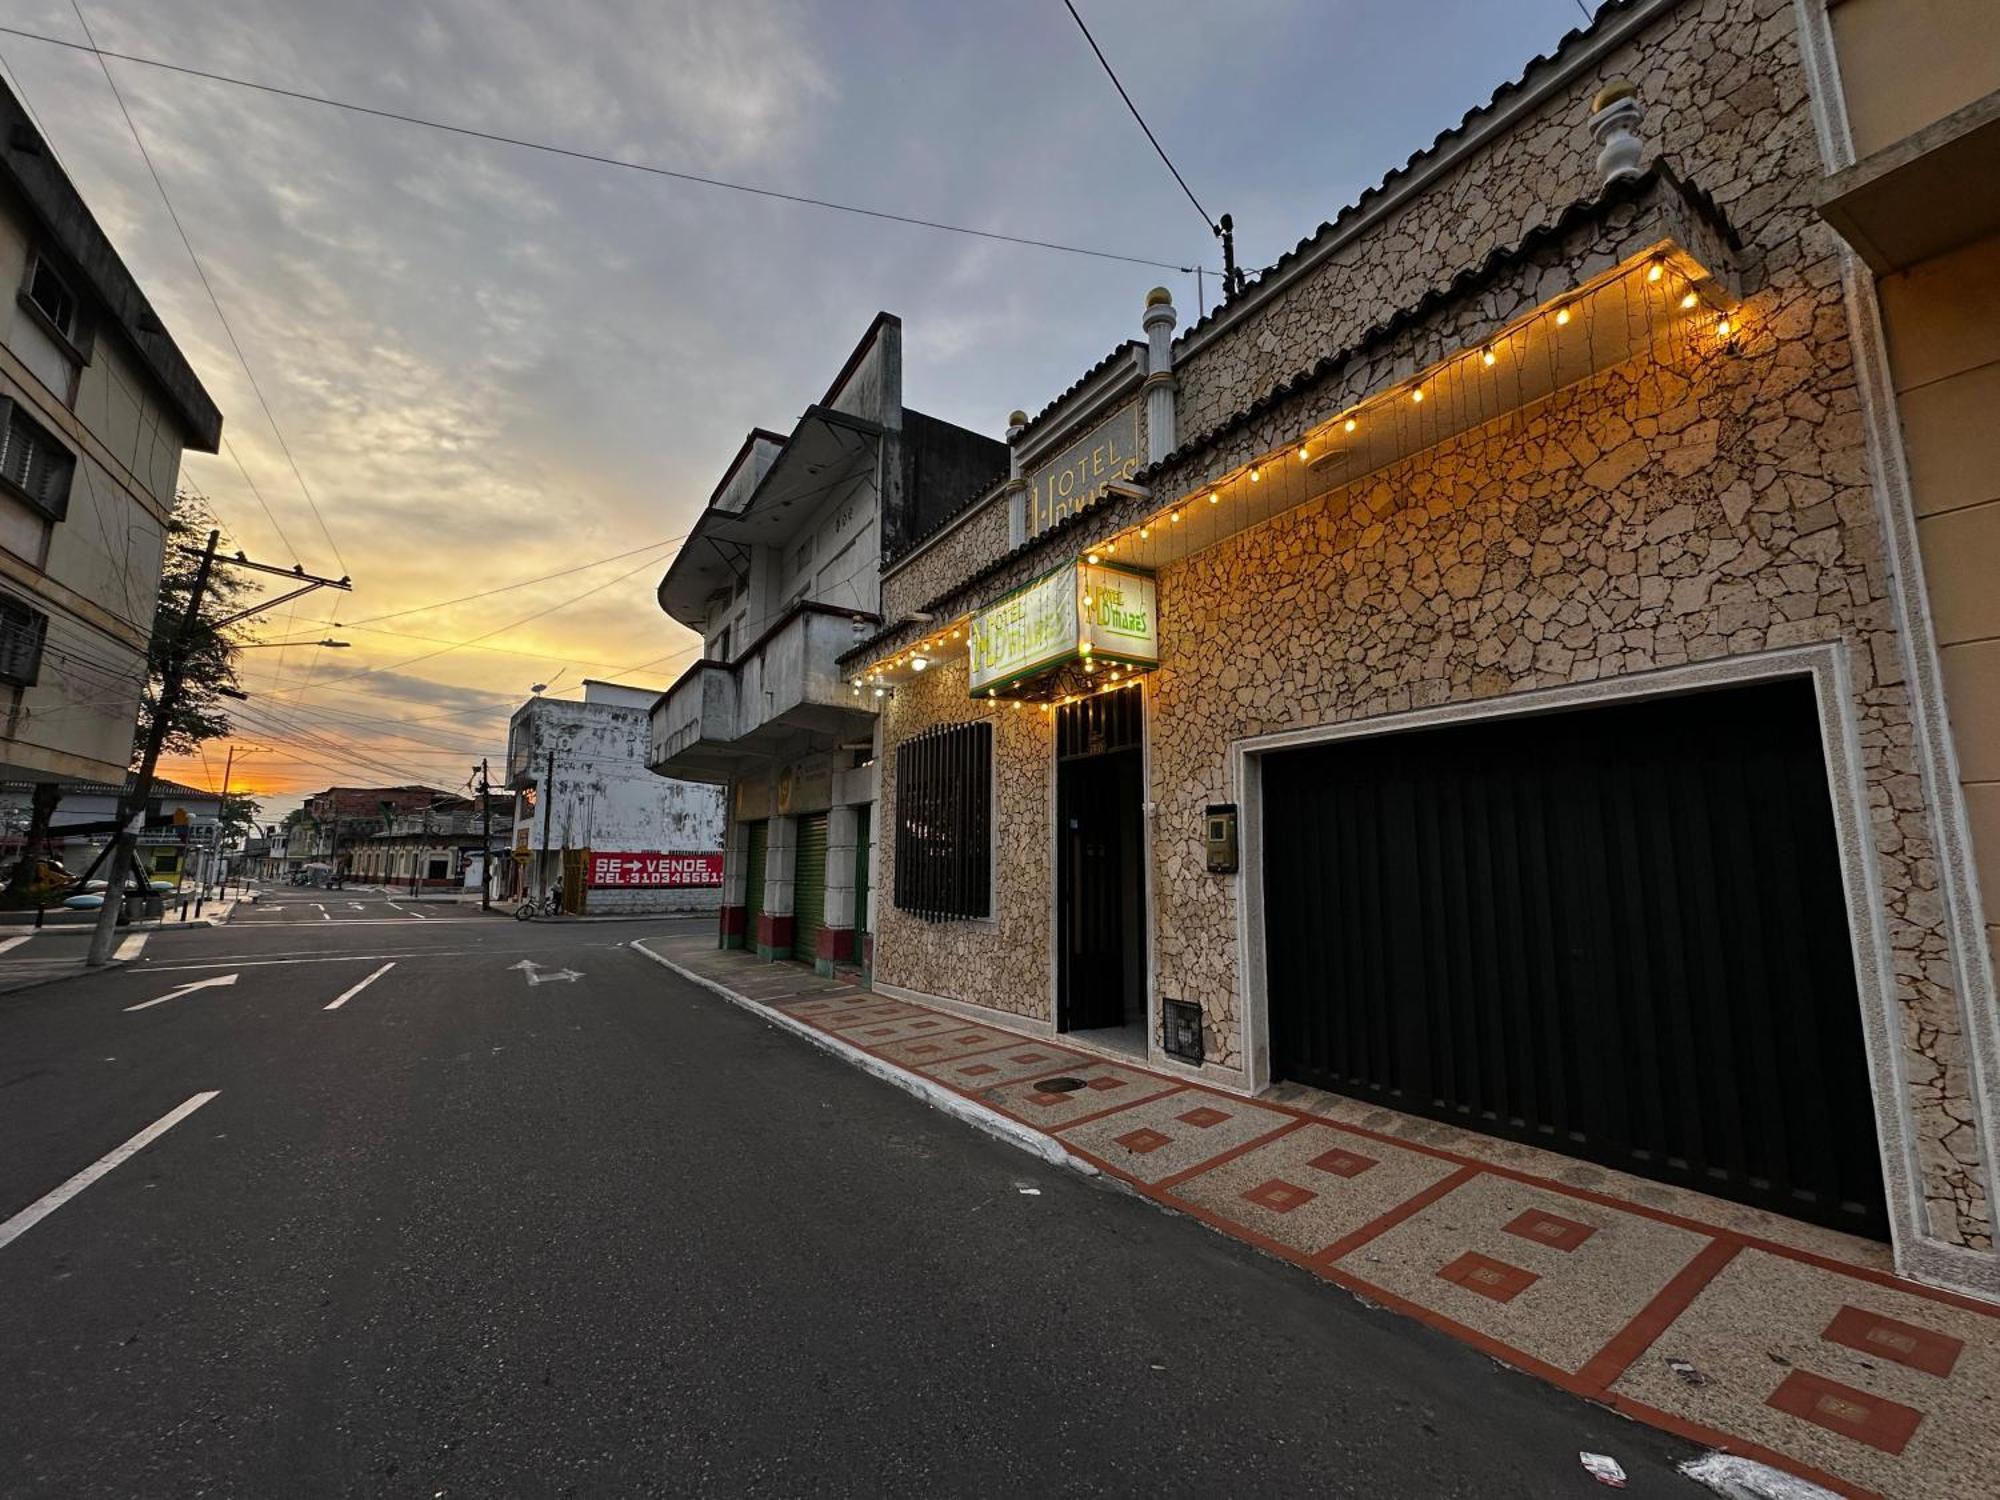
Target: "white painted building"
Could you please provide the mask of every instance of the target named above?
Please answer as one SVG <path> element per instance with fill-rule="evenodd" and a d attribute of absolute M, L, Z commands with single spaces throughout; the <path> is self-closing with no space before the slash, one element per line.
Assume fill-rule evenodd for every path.
<path fill-rule="evenodd" d="M 510 721 L 506 786 L 516 793 L 512 869 L 503 872 L 499 891 L 511 897 L 565 883 L 565 908 L 574 910 L 579 896 L 585 913 L 714 910 L 721 904 L 724 800 L 721 788 L 657 776 L 648 767 L 651 710 L 660 695 L 652 690 L 586 679 L 582 701 L 537 696 L 521 706 Z"/>

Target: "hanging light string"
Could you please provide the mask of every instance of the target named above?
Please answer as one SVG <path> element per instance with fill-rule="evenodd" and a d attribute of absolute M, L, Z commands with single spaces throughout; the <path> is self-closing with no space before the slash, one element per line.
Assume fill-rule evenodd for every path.
<path fill-rule="evenodd" d="M 1712 302 L 1718 292 L 1712 277 L 1689 274 L 1666 248 L 1558 296 L 1420 372 L 1359 399 L 1284 446 L 1250 459 L 1179 497 L 1150 516 L 1084 548 L 1082 562 L 1094 567 L 1145 545 L 1158 532 L 1169 537 L 1187 521 L 1247 495 L 1256 497 L 1266 519 L 1311 497 L 1295 493 L 1298 477 L 1343 439 L 1360 444 L 1365 464 L 1333 488 L 1356 483 L 1368 473 L 1504 415 L 1492 383 L 1507 382 L 1513 393 L 1505 411 L 1518 414 L 1531 402 L 1523 369 L 1536 352 L 1531 334 L 1540 329 L 1541 399 L 1570 384 L 1565 369 L 1597 370 L 1599 300 L 1616 290 L 1623 297 L 1627 352 L 1654 348 L 1660 322 L 1682 350 L 1734 350 L 1741 329 L 1738 313 Z M 906 668 L 921 674 L 971 631 L 970 616 L 963 616 L 859 671 L 850 681 L 854 696 L 893 697 L 895 676 Z M 1085 642 L 1076 661 L 1052 674 L 1043 713 L 1095 694 L 1139 685 L 1143 674 L 1136 666 L 1106 664 L 1101 675 Z M 1632 287 L 1636 284 L 1647 328 L 1644 339 L 1634 338 L 1630 325 Z M 1583 324 L 1580 366 L 1565 357 L 1563 342 L 1575 323 Z M 1378 446 L 1382 429 L 1393 427 L 1393 436 Z M 1697 325 L 1713 316 L 1706 339 Z M 983 695 L 997 702 L 997 687 Z"/>

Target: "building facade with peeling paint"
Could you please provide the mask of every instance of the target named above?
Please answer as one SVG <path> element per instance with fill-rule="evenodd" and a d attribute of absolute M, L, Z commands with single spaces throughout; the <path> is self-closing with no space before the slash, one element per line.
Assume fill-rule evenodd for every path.
<path fill-rule="evenodd" d="M 1631 0 L 1602 7 L 1593 22 L 1190 328 L 1161 290 L 1145 300 L 1135 332 L 1034 418 L 1014 414 L 1004 477 L 882 560 L 879 628 L 842 658 L 841 673 L 875 706 L 874 987 L 1246 1092 L 1315 1089 L 1651 1179 L 1646 1192 L 1729 1198 L 1745 1227 L 1798 1219 L 1891 1246 L 1904 1274 L 1998 1296 L 1991 1181 L 2000 1142 L 2000 1050 L 1988 916 L 2000 879 L 1997 431 L 1982 403 L 2000 356 L 2000 263 L 1995 251 L 2000 34 L 1991 6 L 1937 5 L 1916 20 L 1886 0 Z"/>
<path fill-rule="evenodd" d="M 649 712 L 658 695 L 652 690 L 586 679 L 582 700 L 532 697 L 510 719 L 505 785 L 517 795 L 511 826 L 513 862 L 496 894 L 512 898 L 561 886 L 565 911 L 588 914 L 715 910 L 720 905 L 724 823 L 722 798 L 714 786 L 656 776 L 648 768 Z"/>

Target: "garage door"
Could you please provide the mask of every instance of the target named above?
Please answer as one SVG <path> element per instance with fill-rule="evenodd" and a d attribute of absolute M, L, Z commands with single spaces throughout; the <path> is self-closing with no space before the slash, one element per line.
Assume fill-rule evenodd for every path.
<path fill-rule="evenodd" d="M 828 816 L 822 814 L 798 819 L 794 890 L 794 911 L 795 919 L 793 956 L 810 962 L 816 960 L 819 935 L 824 925 Z"/>
<path fill-rule="evenodd" d="M 1263 772 L 1267 972 L 1273 1074 L 1856 1232 L 1887 1237 L 1883 1189 L 1830 802 L 1811 682 L 1789 678 L 1776 683 L 1343 742 L 1268 755 Z"/>

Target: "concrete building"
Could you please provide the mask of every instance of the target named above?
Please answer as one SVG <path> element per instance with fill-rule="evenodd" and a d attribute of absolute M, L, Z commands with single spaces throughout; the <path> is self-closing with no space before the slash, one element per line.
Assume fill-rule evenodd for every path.
<path fill-rule="evenodd" d="M 705 652 L 661 698 L 652 715 L 650 763 L 659 774 L 712 782 L 728 789 L 729 832 L 722 930 L 724 943 L 815 963 L 823 971 L 868 957 L 856 938 L 867 926 L 877 775 L 873 750 L 877 695 L 843 673 L 838 659 L 879 626 L 880 570 L 984 492 L 1008 463 L 1005 445 L 903 406 L 900 320 L 883 312 L 872 323 L 820 401 L 808 407 L 788 436 L 757 429 L 746 438 L 658 589 L 662 610 L 703 637 Z"/>
<path fill-rule="evenodd" d="M 1146 299 L 1137 331 L 1031 421 L 1016 413 L 1007 478 L 883 559 L 879 630 L 842 661 L 879 707 L 874 986 L 1248 1093 L 1335 1094 L 1618 1169 L 1657 1207 L 1687 1193 L 1747 1226 L 1810 1222 L 1890 1244 L 1904 1274 L 2000 1296 L 1991 1186 L 2000 1150 L 2000 1039 L 1978 857 L 1993 856 L 2000 460 L 1989 404 L 2000 350 L 1995 10 L 1968 0 L 1625 0 L 1186 330 L 1164 291 Z"/>
<path fill-rule="evenodd" d="M 184 449 L 217 451 L 221 416 L 13 93 L 0 86 L 0 283 L 18 289 L 0 314 L 0 710 L 0 774 L 19 779 L 67 778 L 116 783 L 128 769 L 162 564 L 164 537 Z"/>
<path fill-rule="evenodd" d="M 565 911 L 591 913 L 715 910 L 721 903 L 724 817 L 721 793 L 709 784 L 659 778 L 648 769 L 649 717 L 658 692 L 587 679 L 581 701 L 535 696 L 515 711 L 509 726 L 506 786 L 517 795 L 510 828 L 514 861 L 501 894 L 514 897 L 563 885 Z"/>
<path fill-rule="evenodd" d="M 455 795 L 435 788 L 408 785 L 387 787 L 330 787 L 306 797 L 297 816 L 286 821 L 269 861 L 278 876 L 311 865 L 323 865 L 339 872 L 342 878 L 354 878 L 359 853 L 374 836 L 385 831 L 394 819 L 453 802 Z"/>
<path fill-rule="evenodd" d="M 353 848 L 352 879 L 412 890 L 477 890 L 488 826 L 496 871 L 509 850 L 515 799 L 497 791 L 490 796 L 490 813 L 476 797 L 443 796 L 413 812 L 399 812 L 388 818 L 384 827 Z"/>

